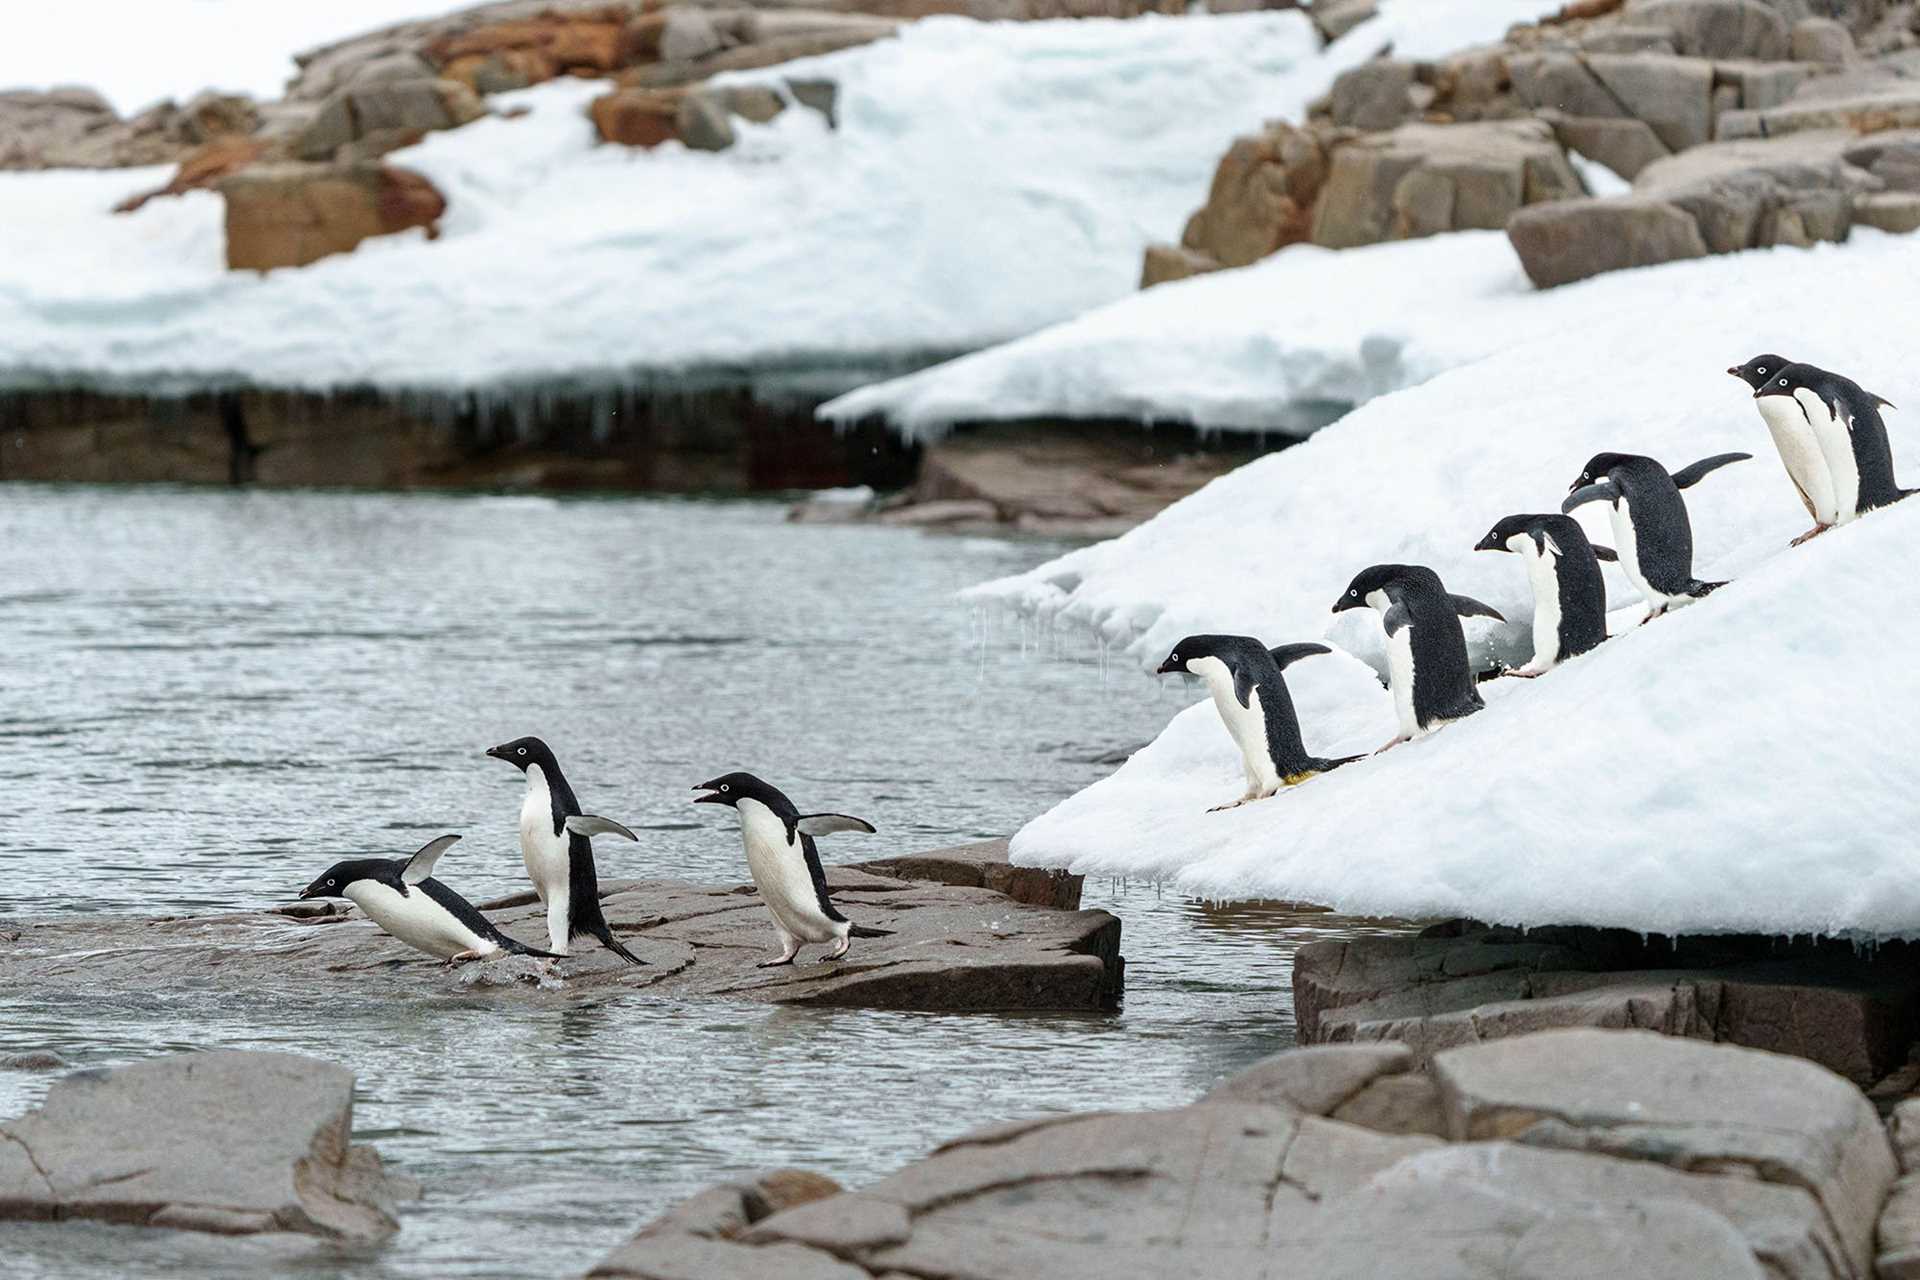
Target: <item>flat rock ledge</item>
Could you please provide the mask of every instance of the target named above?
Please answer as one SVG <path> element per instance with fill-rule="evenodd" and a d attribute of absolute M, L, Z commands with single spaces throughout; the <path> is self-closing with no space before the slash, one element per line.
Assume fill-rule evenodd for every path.
<path fill-rule="evenodd" d="M 1420 1275 L 1425 1280 L 1861 1279 L 1920 1256 L 1920 1235 L 1899 1235 L 1908 1181 L 1887 1130 L 1860 1089 L 1825 1068 L 1791 1057 L 1640 1032 L 1567 1029 L 1442 1051 L 1422 1070 L 1411 1049 L 1390 1044 L 1308 1047 L 1265 1060 L 1188 1107 L 1162 1112 L 1052 1116 L 999 1125 L 956 1140 L 875 1185 L 756 1213 L 753 1183 L 711 1189 L 668 1212 L 590 1273 L 633 1280 L 730 1280 L 777 1275 L 793 1280 L 991 1280 L 1305 1276 L 1334 1280 Z M 1902 1151 L 1915 1144 L 1895 1119 Z"/>
<path fill-rule="evenodd" d="M 0 1220 L 91 1220 L 235 1235 L 295 1233 L 357 1243 L 379 1241 L 397 1230 L 396 1203 L 419 1194 L 409 1181 L 388 1176 L 374 1148 L 350 1143 L 354 1074 L 344 1067 L 300 1055 L 244 1051 L 177 1054 L 117 1069 L 76 1071 L 55 1083 L 41 1108 L 0 1126 Z"/>
<path fill-rule="evenodd" d="M 379 991 L 386 998 L 442 997 L 451 992 L 546 999 L 621 990 L 778 1003 L 929 1011 L 1100 1010 L 1115 1004 L 1122 984 L 1121 921 L 1105 911 L 1078 910 L 1079 878 L 1007 867 L 1004 840 L 879 860 L 893 875 L 850 866 L 828 867 L 828 885 L 842 911 L 857 924 L 891 931 L 886 937 L 856 938 L 845 961 L 818 963 L 826 948 L 810 945 L 795 966 L 759 969 L 779 948 L 767 913 L 752 885 L 712 886 L 673 881 L 603 882 L 603 909 L 614 932 L 646 965 L 631 967 L 597 944 L 584 944 L 550 976 L 530 957 L 507 957 L 450 969 L 388 937 L 350 908 L 306 904 L 280 911 L 147 920 L 104 918 L 9 922 L 0 933 L 0 982 L 47 992 L 168 987 L 286 995 Z M 509 935 L 539 946 L 545 939 L 544 914 L 530 892 L 478 905 Z"/>
<path fill-rule="evenodd" d="M 1539 928 L 1524 932 L 1458 920 L 1432 926 L 1418 935 L 1318 941 L 1296 953 L 1292 988 L 1302 1044 L 1400 1042 L 1423 1062 L 1450 1048 L 1558 1027 L 1643 1028 L 1673 1036 L 1759 1048 L 1810 1059 L 1875 1092 L 1911 1093 L 1915 1071 L 1907 1062 L 1920 1024 L 1920 956 L 1902 942 L 1861 950 L 1848 943 L 1742 935 L 1672 938 L 1596 928 Z"/>

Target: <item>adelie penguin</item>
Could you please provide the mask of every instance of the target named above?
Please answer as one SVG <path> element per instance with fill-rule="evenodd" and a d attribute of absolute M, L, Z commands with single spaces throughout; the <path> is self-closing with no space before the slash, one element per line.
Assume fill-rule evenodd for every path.
<path fill-rule="evenodd" d="M 427 843 L 408 859 L 363 858 L 338 862 L 311 883 L 299 896 L 303 899 L 343 897 L 351 901 L 385 932 L 418 950 L 455 964 L 505 953 L 554 958 L 550 953 L 529 947 L 501 932 L 462 896 L 431 876 L 436 862 L 460 837 L 449 833 Z"/>
<path fill-rule="evenodd" d="M 1564 514 L 1593 501 L 1607 503 L 1621 568 L 1645 600 L 1649 610 L 1646 621 L 1706 595 L 1725 583 L 1700 581 L 1692 576 L 1692 529 L 1681 491 L 1721 467 L 1752 458 L 1748 453 L 1730 453 L 1710 456 L 1670 475 L 1658 461 L 1646 456 L 1606 452 L 1594 455 L 1573 484 L 1561 507 Z"/>
<path fill-rule="evenodd" d="M 733 806 L 739 819 L 750 874 L 771 915 L 782 946 L 781 955 L 758 966 L 764 968 L 791 964 L 803 944 L 833 942 L 836 947 L 823 959 L 835 960 L 847 955 L 851 936 L 886 936 L 888 931 L 852 925 L 831 903 L 814 836 L 850 831 L 873 834 L 876 828 L 861 818 L 832 813 L 802 814 L 784 793 L 750 773 L 734 772 L 695 787 L 694 803 L 715 803 Z"/>
<path fill-rule="evenodd" d="M 646 964 L 615 939 L 602 913 L 590 837 L 608 833 L 634 842 L 638 838 L 626 827 L 610 819 L 584 814 L 552 751 L 538 737 L 524 737 L 489 749 L 485 754 L 511 763 L 523 771 L 528 785 L 520 813 L 519 830 L 525 868 L 538 896 L 546 908 L 551 952 L 560 957 L 569 956 L 572 938 L 582 935 L 592 936 L 631 965 Z"/>
<path fill-rule="evenodd" d="M 1777 354 L 1763 353 L 1743 364 L 1729 368 L 1727 372 L 1747 383 L 1754 391 L 1756 404 L 1788 475 L 1814 522 L 1813 528 L 1791 540 L 1795 546 L 1827 530 L 1840 520 L 1832 474 L 1812 424 L 1795 402 L 1777 397 L 1762 399 L 1760 393 L 1792 362 Z"/>
<path fill-rule="evenodd" d="M 1837 524 L 1845 524 L 1870 511 L 1900 501 L 1914 491 L 1901 489 L 1895 479 L 1889 439 L 1880 411 L 1892 404 L 1841 375 L 1804 363 L 1774 364 L 1778 357 L 1762 355 L 1730 371 L 1755 387 L 1755 403 L 1778 444 L 1786 430 L 1812 439 L 1824 464 L 1826 505 L 1815 513 L 1816 527 L 1795 540 L 1796 544 Z M 1771 377 L 1759 372 L 1771 366 Z"/>
<path fill-rule="evenodd" d="M 1385 750 L 1485 708 L 1469 663 L 1461 616 L 1483 616 L 1504 622 L 1502 614 L 1473 598 L 1448 593 L 1436 572 L 1421 565 L 1380 564 L 1359 572 L 1332 608 L 1336 612 L 1371 606 L 1381 615 L 1387 639 L 1388 681 L 1398 714 L 1401 733 L 1380 749 Z"/>
<path fill-rule="evenodd" d="M 1527 513 L 1502 518 L 1475 546 L 1475 550 L 1518 553 L 1525 565 L 1534 596 L 1533 655 L 1525 666 L 1505 672 L 1508 676 L 1537 677 L 1562 662 L 1596 648 L 1607 639 L 1606 590 L 1599 561 L 1617 559 L 1612 549 L 1593 545 L 1575 519 L 1563 514 Z"/>
<path fill-rule="evenodd" d="M 1282 670 L 1301 658 L 1333 652 L 1327 646 L 1308 642 L 1271 649 L 1250 636 L 1202 634 L 1182 638 L 1158 669 L 1159 674 L 1188 673 L 1205 679 L 1219 714 L 1243 756 L 1248 790 L 1237 800 L 1208 811 L 1215 812 L 1264 798 L 1360 757 L 1329 759 L 1308 755 Z"/>

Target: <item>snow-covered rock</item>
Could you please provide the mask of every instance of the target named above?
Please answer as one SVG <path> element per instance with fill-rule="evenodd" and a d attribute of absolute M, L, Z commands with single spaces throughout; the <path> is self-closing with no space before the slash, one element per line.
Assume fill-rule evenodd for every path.
<path fill-rule="evenodd" d="M 1895 507 L 1789 551 L 1807 521 L 1746 392 L 1724 369 L 1769 348 L 1844 371 L 1897 402 L 1918 396 L 1904 334 L 1914 313 L 1910 282 L 1920 245 L 1863 232 L 1848 246 L 1759 252 L 1619 273 L 1540 295 L 1530 307 L 1452 311 L 1425 323 L 1481 334 L 1483 355 L 1416 387 L 1377 399 L 1305 443 L 1226 476 L 1132 533 L 974 592 L 974 598 L 1093 628 L 1147 665 L 1192 631 L 1248 632 L 1274 643 L 1326 638 L 1378 664 L 1378 622 L 1327 610 L 1353 571 L 1378 560 L 1431 564 L 1451 587 L 1505 610 L 1511 624 L 1470 623 L 1469 640 L 1482 655 L 1525 656 L 1532 600 L 1514 559 L 1470 550 L 1493 521 L 1512 512 L 1554 509 L 1589 455 L 1606 448 L 1649 453 L 1673 465 L 1739 448 L 1757 455 L 1689 490 L 1699 577 L 1735 579 L 1709 599 L 1639 630 L 1631 589 L 1609 568 L 1616 639 L 1539 680 L 1487 685 L 1488 710 L 1429 737 L 1229 813 L 1203 813 L 1241 791 L 1241 763 L 1210 704 L 1192 706 L 1118 772 L 1028 825 L 1013 842 L 1015 861 L 1085 872 L 1165 877 L 1186 890 L 1223 897 L 1286 896 L 1361 914 L 1464 915 L 1509 924 L 1576 923 L 1650 929 L 1920 933 L 1920 801 L 1905 764 L 1920 681 L 1906 642 L 1920 616 L 1903 585 L 1920 530 L 1920 505 Z M 1308 748 L 1329 755 L 1370 750 L 1394 734 L 1391 704 L 1366 663 L 1338 654 L 1289 668 Z M 1901 476 L 1920 476 L 1920 450 L 1889 414 Z M 1817 321 L 1794 299 L 1821 298 Z"/>

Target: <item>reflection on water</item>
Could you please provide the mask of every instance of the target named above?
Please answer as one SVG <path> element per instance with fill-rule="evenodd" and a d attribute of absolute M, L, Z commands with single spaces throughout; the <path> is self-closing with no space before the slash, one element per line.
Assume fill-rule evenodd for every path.
<path fill-rule="evenodd" d="M 925 537 L 878 529 L 789 527 L 765 504 L 0 487 L 0 729 L 13 786 L 0 790 L 0 917 L 66 911 L 157 914 L 284 901 L 326 863 L 358 851 L 400 853 L 445 830 L 466 834 L 441 871 L 474 899 L 517 890 L 520 774 L 479 754 L 497 740 L 536 731 L 554 743 L 586 807 L 630 822 L 644 843 L 602 851 L 603 874 L 737 880 L 744 875 L 733 827 L 687 805 L 691 783 L 740 766 L 787 784 L 800 803 L 870 816 L 883 835 L 830 842 L 835 861 L 1000 834 L 1113 767 L 1101 758 L 1151 738 L 1185 697 L 1069 641 L 1035 638 L 952 605 L 958 587 L 1035 563 L 1060 545 Z M 971 1127 L 1029 1112 L 1169 1105 L 1291 1041 L 1290 956 L 1302 942 L 1374 927 L 1303 908 L 1200 904 L 1137 882 L 1089 882 L 1086 899 L 1124 917 L 1128 994 L 1118 1015 L 987 1017 L 780 1009 L 630 996 L 548 1006 L 364 997 L 322 1004 L 204 990 L 103 991 L 84 1001 L 0 990 L 0 1053 L 50 1046 L 89 1066 L 186 1048 L 251 1047 L 309 1052 L 346 1062 L 360 1074 L 359 1133 L 427 1189 L 391 1245 L 368 1254 L 100 1227 L 5 1227 L 9 1277 L 118 1277 L 136 1269 L 237 1276 L 287 1269 L 318 1277 L 575 1276 L 666 1203 L 716 1179 L 792 1163 L 861 1183 Z M 50 1077 L 0 1071 L 0 1116 L 37 1102 Z"/>

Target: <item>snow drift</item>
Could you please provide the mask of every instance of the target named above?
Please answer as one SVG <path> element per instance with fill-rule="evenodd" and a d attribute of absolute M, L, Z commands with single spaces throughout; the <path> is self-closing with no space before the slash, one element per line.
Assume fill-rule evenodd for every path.
<path fill-rule="evenodd" d="M 1293 109 L 1327 77 L 1315 35 L 1300 12 L 1268 12 L 1212 18 L 986 24 L 951 18 L 912 23 L 898 38 L 732 80 L 824 75 L 838 82 L 840 129 L 794 108 L 721 153 L 597 146 L 584 107 L 605 85 L 558 82 L 494 100 L 532 114 L 477 122 L 390 157 L 427 175 L 450 201 L 439 242 L 414 232 L 367 242 L 356 252 L 262 278 L 222 270 L 222 202 L 209 192 L 153 202 L 130 217 L 107 212 L 116 199 L 165 180 L 158 171 L 0 175 L 0 199 L 17 252 L 0 255 L 0 385 L 273 385 L 315 390 L 345 386 L 438 391 L 573 379 L 621 381 L 712 366 L 836 366 L 890 358 L 893 368 L 1005 339 L 1131 291 L 1144 243 L 1179 224 L 1232 135 L 1270 113 Z"/>
<path fill-rule="evenodd" d="M 1790 551 L 1786 542 L 1809 524 L 1745 390 L 1724 368 L 1764 349 L 1840 369 L 1897 402 L 1920 400 L 1905 337 L 1920 314 L 1910 287 L 1920 243 L 1863 232 L 1849 246 L 1767 251 L 1615 274 L 1539 296 L 1542 314 L 1565 307 L 1578 321 L 1500 332 L 1499 351 L 1365 406 L 1303 444 L 1226 476 L 1130 534 L 971 593 L 1042 617 L 1090 625 L 1149 665 L 1191 631 L 1243 631 L 1276 643 L 1327 637 L 1356 655 L 1312 659 L 1289 669 L 1309 750 L 1328 755 L 1370 750 L 1395 733 L 1390 702 L 1375 680 L 1380 628 L 1373 616 L 1327 612 L 1351 573 L 1376 560 L 1428 563 L 1455 589 L 1502 608 L 1510 624 L 1469 623 L 1473 647 L 1523 660 L 1530 642 L 1531 597 L 1515 557 L 1470 550 L 1500 516 L 1556 507 L 1587 457 L 1605 448 L 1648 453 L 1674 466 L 1738 448 L 1757 455 L 1688 490 L 1699 576 L 1736 580 L 1711 597 L 1645 628 L 1619 569 L 1606 569 L 1617 637 L 1538 681 L 1490 684 L 1488 710 L 1434 735 L 1237 811 L 1204 814 L 1241 790 L 1240 761 L 1209 703 L 1191 707 L 1117 773 L 1034 821 L 1015 838 L 1015 860 L 1085 872 L 1158 876 L 1201 895 L 1295 897 L 1359 914 L 1464 915 L 1510 924 L 1581 923 L 1655 931 L 1750 930 L 1920 934 L 1920 806 L 1907 761 L 1920 685 L 1906 640 L 1920 620 L 1905 572 L 1920 537 L 1920 504 L 1902 504 Z M 1920 477 L 1920 455 L 1897 413 L 1888 415 L 1902 478 Z M 1790 299 L 1821 298 L 1820 324 Z"/>

